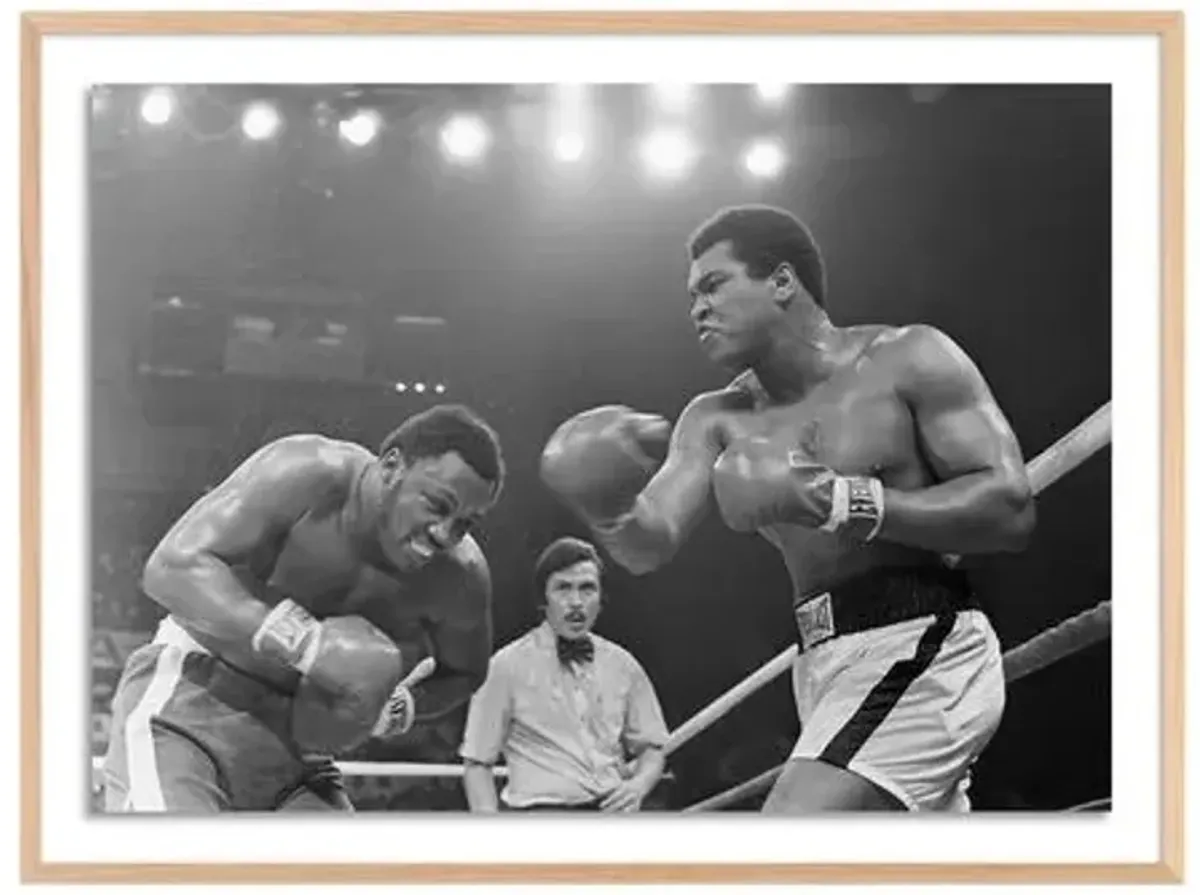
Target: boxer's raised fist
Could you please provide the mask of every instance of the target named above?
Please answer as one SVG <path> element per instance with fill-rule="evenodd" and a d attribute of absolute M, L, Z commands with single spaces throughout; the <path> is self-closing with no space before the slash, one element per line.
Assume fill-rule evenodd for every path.
<path fill-rule="evenodd" d="M 546 485 L 590 524 L 604 524 L 626 512 L 662 462 L 671 431 L 670 422 L 656 415 L 640 413 L 621 405 L 607 405 L 582 412 L 561 424 L 548 441 L 541 455 L 541 476 Z"/>
<path fill-rule="evenodd" d="M 787 439 L 754 437 L 738 439 L 725 450 L 713 466 L 713 493 L 723 519 L 732 530 L 746 533 L 774 523 L 787 523 L 818 527 L 829 517 L 836 474 L 826 466 L 811 462 L 789 448 Z"/>
<path fill-rule="evenodd" d="M 400 680 L 402 669 L 401 650 L 391 639 L 370 622 L 360 616 L 342 616 L 322 620 L 319 646 L 314 661 L 303 677 L 309 684 L 332 694 L 357 698 L 361 701 L 377 700 L 371 720 L 377 715 L 388 695 Z"/>

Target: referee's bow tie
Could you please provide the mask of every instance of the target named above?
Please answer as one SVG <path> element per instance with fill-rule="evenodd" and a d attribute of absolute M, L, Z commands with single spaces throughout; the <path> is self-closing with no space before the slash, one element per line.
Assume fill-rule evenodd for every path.
<path fill-rule="evenodd" d="M 594 656 L 594 646 L 589 636 L 574 639 L 558 636 L 557 641 L 557 651 L 559 660 L 565 665 L 573 663 L 587 663 L 592 661 Z"/>

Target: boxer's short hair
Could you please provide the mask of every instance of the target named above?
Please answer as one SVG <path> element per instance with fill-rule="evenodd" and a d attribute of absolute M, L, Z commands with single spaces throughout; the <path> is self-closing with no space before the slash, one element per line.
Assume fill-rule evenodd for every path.
<path fill-rule="evenodd" d="M 600 554 L 594 545 L 582 539 L 568 536 L 557 539 L 544 549 L 535 563 L 534 576 L 536 598 L 541 604 L 545 599 L 547 581 L 551 575 L 582 562 L 589 561 L 595 563 L 599 576 L 603 577 L 605 567 Z"/>
<path fill-rule="evenodd" d="M 789 264 L 802 284 L 819 306 L 826 307 L 826 277 L 824 261 L 820 250 L 808 227 L 790 212 L 773 206 L 750 204 L 723 208 L 699 226 L 688 240 L 689 257 L 694 260 L 720 242 L 730 241 L 732 255 L 746 266 L 748 274 L 757 279 L 767 278 L 783 263 Z"/>
<path fill-rule="evenodd" d="M 483 479 L 492 484 L 498 495 L 506 474 L 505 463 L 497 434 L 478 414 L 463 405 L 441 404 L 428 409 L 409 418 L 386 437 L 379 448 L 380 457 L 396 448 L 408 463 L 425 458 L 435 458 L 454 451 Z"/>

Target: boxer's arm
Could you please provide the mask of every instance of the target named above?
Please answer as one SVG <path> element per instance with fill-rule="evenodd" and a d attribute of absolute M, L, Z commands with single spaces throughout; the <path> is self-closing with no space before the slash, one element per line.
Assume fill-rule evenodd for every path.
<path fill-rule="evenodd" d="M 293 436 L 273 442 L 252 455 L 222 483 L 201 498 L 178 520 L 149 557 L 141 582 L 146 594 L 197 631 L 223 641 L 248 644 L 271 608 L 242 585 L 230 567 L 260 548 L 281 539 L 307 510 L 325 500 L 331 489 L 337 487 L 342 474 L 340 460 L 324 447 L 328 442 L 316 436 Z"/>
<path fill-rule="evenodd" d="M 436 591 L 429 600 L 434 608 L 424 622 L 438 669 L 414 691 L 416 702 L 416 721 L 423 722 L 443 716 L 462 706 L 485 680 L 492 651 L 492 590 L 489 564 L 478 545 L 469 536 L 461 542 L 457 551 L 459 562 L 447 568 L 434 585 Z"/>
<path fill-rule="evenodd" d="M 593 529 L 594 535 L 616 562 L 634 574 L 645 574 L 658 568 L 670 560 L 708 510 L 711 502 L 711 481 L 712 467 L 720 452 L 713 418 L 725 409 L 723 393 L 706 393 L 692 400 L 682 413 L 673 430 L 666 460 L 639 495 L 631 509 L 612 525 Z"/>
<path fill-rule="evenodd" d="M 904 371 L 901 377 L 901 394 L 913 413 L 922 454 L 941 483 L 914 491 L 885 490 L 883 523 L 877 538 L 942 553 L 1016 552 L 1024 549 L 1036 521 L 1036 509 L 1018 441 L 977 366 L 948 336 L 931 327 L 913 326 L 901 336 Z"/>

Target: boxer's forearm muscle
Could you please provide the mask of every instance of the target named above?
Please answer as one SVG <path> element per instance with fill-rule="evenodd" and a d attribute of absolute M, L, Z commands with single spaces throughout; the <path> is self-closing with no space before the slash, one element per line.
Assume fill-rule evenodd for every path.
<path fill-rule="evenodd" d="M 680 538 L 668 519 L 660 515 L 647 501 L 640 499 L 617 528 L 603 529 L 593 529 L 593 535 L 619 565 L 635 575 L 646 574 L 662 566 L 672 558 L 679 546 Z"/>
<path fill-rule="evenodd" d="M 672 434 L 670 449 L 665 462 L 647 485 L 619 526 L 609 531 L 593 531 L 597 538 L 618 563 L 634 574 L 646 574 L 668 562 L 708 511 L 711 503 L 712 467 L 721 449 L 715 435 L 713 416 L 721 410 L 721 396 L 709 393 L 695 398 L 682 413 Z"/>
<path fill-rule="evenodd" d="M 933 487 L 912 492 L 885 490 L 884 520 L 876 538 L 931 551 L 960 554 L 1002 552 L 1020 552 L 1027 544 L 1036 519 L 1035 506 L 1027 486 L 996 471 L 986 471 L 960 477 Z"/>
<path fill-rule="evenodd" d="M 248 641 L 261 624 L 270 607 L 250 594 L 241 584 L 225 562 L 210 554 L 177 554 L 159 548 L 147 564 L 142 581 L 145 593 L 172 614 L 186 621 L 200 632 L 223 641 Z"/>

